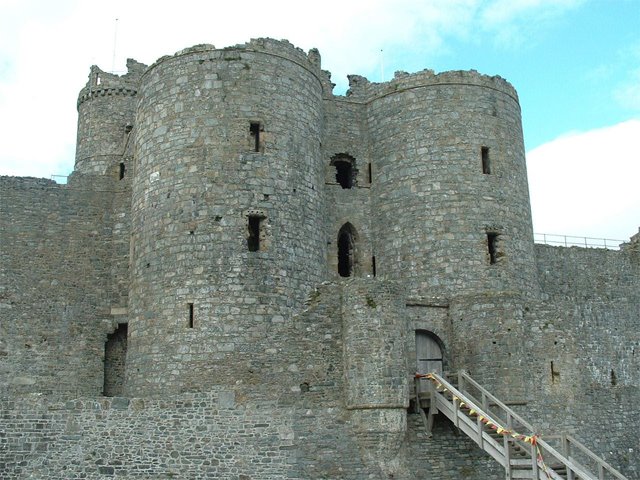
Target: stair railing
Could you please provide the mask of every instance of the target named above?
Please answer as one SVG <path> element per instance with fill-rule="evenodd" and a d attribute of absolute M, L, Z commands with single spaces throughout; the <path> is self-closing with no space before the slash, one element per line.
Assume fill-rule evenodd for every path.
<path fill-rule="evenodd" d="M 433 416 L 440 411 L 451 420 L 454 425 L 476 443 L 506 469 L 509 468 L 507 440 L 501 443 L 489 435 L 480 419 L 484 418 L 488 422 L 495 424 L 499 423 L 494 419 L 478 405 L 437 374 L 416 375 L 418 381 L 427 378 L 438 383 L 437 388 L 435 384 L 429 382 L 429 396 L 430 400 L 429 415 L 429 424 L 432 424 Z M 475 421 L 459 410 L 463 405 L 479 413 Z M 444 393 L 447 389 L 453 396 L 452 401 L 448 400 Z M 418 406 L 422 395 L 418 392 Z M 418 387 L 417 392 L 422 391 Z M 442 387 L 442 391 L 437 390 Z"/>
<path fill-rule="evenodd" d="M 529 463 L 536 479 L 563 479 L 550 468 L 563 467 L 566 471 L 566 480 L 604 480 L 604 472 L 612 473 L 618 480 L 628 480 L 603 460 L 581 444 L 578 449 L 588 451 L 589 458 L 598 459 L 598 475 L 594 474 L 573 458 L 562 454 L 533 432 L 535 431 L 529 423 L 484 388 L 463 371 L 458 375 L 458 381 L 462 389 L 457 388 L 435 372 L 426 376 L 431 380 L 432 399 L 436 401 L 436 408 L 444 413 L 458 426 L 460 413 L 466 417 L 465 413 L 459 412 L 462 404 L 476 411 L 479 429 L 481 421 L 505 436 L 505 449 L 502 453 L 505 458 L 501 461 L 497 456 L 491 455 L 508 469 L 514 466 L 524 466 Z M 521 449 L 530 451 L 531 460 L 509 460 L 508 441 L 518 444 Z M 465 388 L 465 384 L 471 386 L 480 392 L 478 399 Z M 464 432 L 483 448 L 482 431 L 480 431 L 480 439 L 472 437 L 469 431 Z M 452 396 L 451 402 L 437 388 L 448 390 Z M 447 407 L 443 409 L 437 406 L 446 403 Z M 525 434 L 517 429 L 523 429 L 529 433 Z M 579 442 L 572 443 L 577 446 Z"/>
<path fill-rule="evenodd" d="M 475 398 L 468 387 L 473 387 L 479 394 L 482 404 L 490 413 L 509 424 L 514 420 L 525 430 L 531 432 L 536 430 L 525 420 L 474 380 L 466 371 L 459 371 L 458 376 L 458 389 L 465 393 L 470 398 Z M 584 471 L 591 470 L 574 457 L 572 446 L 577 451 L 585 456 L 594 463 L 597 471 L 597 480 L 604 480 L 612 477 L 605 477 L 605 472 L 619 480 L 627 480 L 625 476 L 620 473 L 603 459 L 597 455 L 573 437 L 567 434 L 563 434 L 559 436 L 545 436 L 546 439 L 560 439 L 561 443 L 560 449 L 563 455 Z M 538 441 L 543 452 L 547 450 L 553 455 L 556 451 L 545 441 Z M 568 469 L 567 474 L 567 480 L 574 480 L 575 475 Z"/>
<path fill-rule="evenodd" d="M 469 387 L 472 387 L 479 392 L 479 400 L 484 410 L 506 423 L 507 427 L 511 430 L 534 432 L 535 430 L 532 425 L 478 383 L 465 371 L 462 370 L 458 372 L 458 384 L 457 388 L 471 398 L 476 399 Z"/>
<path fill-rule="evenodd" d="M 580 454 L 587 458 L 587 460 L 594 463 L 598 471 L 598 480 L 604 480 L 611 477 L 604 476 L 607 474 L 618 480 L 626 480 L 628 479 L 603 459 L 591 451 L 587 447 L 572 436 L 566 433 L 559 435 L 546 435 L 545 438 L 549 440 L 555 440 L 559 441 L 561 450 L 564 456 L 578 462 L 574 456 L 576 454 Z"/>

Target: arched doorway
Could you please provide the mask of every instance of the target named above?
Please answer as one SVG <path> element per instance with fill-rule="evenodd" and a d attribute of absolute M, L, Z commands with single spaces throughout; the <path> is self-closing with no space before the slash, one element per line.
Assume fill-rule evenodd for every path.
<path fill-rule="evenodd" d="M 415 333 L 416 359 L 416 371 L 423 374 L 430 373 L 436 373 L 442 376 L 443 370 L 443 350 L 441 346 L 442 343 L 436 335 L 426 330 L 417 330 Z M 428 389 L 424 379 L 420 384 L 421 386 L 420 391 L 423 392 Z"/>
<path fill-rule="evenodd" d="M 415 338 L 416 340 L 416 351 L 417 369 L 418 373 L 429 373 L 434 372 L 441 375 L 443 371 L 443 354 L 438 337 L 431 332 L 424 330 L 417 330 Z"/>
<path fill-rule="evenodd" d="M 355 228 L 348 222 L 343 225 L 339 231 L 337 239 L 338 259 L 338 272 L 341 277 L 349 277 L 354 275 L 356 262 L 356 246 L 357 236 Z"/>

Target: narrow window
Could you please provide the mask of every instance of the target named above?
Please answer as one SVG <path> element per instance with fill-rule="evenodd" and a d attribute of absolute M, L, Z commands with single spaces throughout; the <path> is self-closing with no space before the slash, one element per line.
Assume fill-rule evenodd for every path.
<path fill-rule="evenodd" d="M 558 382 L 560 378 L 560 374 L 559 370 L 556 370 L 554 366 L 554 362 L 552 360 L 550 363 L 551 375 L 551 377 L 552 383 L 556 383 L 557 380 Z"/>
<path fill-rule="evenodd" d="M 487 241 L 488 249 L 490 264 L 495 264 L 497 261 L 497 252 L 498 234 L 490 231 L 487 235 Z"/>
<path fill-rule="evenodd" d="M 368 183 L 371 184 L 372 184 L 372 166 L 370 162 L 368 165 Z"/>
<path fill-rule="evenodd" d="M 194 328 L 194 304 L 192 303 L 188 303 L 188 327 L 190 328 Z"/>
<path fill-rule="evenodd" d="M 119 179 L 121 180 L 124 178 L 125 174 L 125 170 L 126 170 L 124 162 L 120 162 L 119 167 Z"/>
<path fill-rule="evenodd" d="M 372 274 L 375 278 L 376 274 L 376 260 L 375 256 L 372 256 Z"/>
<path fill-rule="evenodd" d="M 107 335 L 107 340 L 105 344 L 103 396 L 118 396 L 123 394 L 125 367 L 125 363 L 127 347 L 127 323 L 118 324 L 118 328 L 111 334 Z"/>
<path fill-rule="evenodd" d="M 261 230 L 263 218 L 259 216 L 255 215 L 249 215 L 248 218 L 248 235 L 247 240 L 248 250 L 253 252 L 255 251 L 259 251 L 261 246 L 260 237 Z"/>
<path fill-rule="evenodd" d="M 254 152 L 260 152 L 260 140 L 261 142 L 260 136 L 261 126 L 259 122 L 250 122 L 250 134 L 252 139 L 253 149 Z"/>
<path fill-rule="evenodd" d="M 483 146 L 482 148 L 481 146 L 481 152 L 482 168 L 483 174 L 491 174 L 491 169 L 489 153 L 489 147 L 487 147 Z"/>
<path fill-rule="evenodd" d="M 354 273 L 356 262 L 356 231 L 350 223 L 346 223 L 340 230 L 338 234 L 337 244 L 338 250 L 338 272 L 341 277 L 351 277 Z"/>

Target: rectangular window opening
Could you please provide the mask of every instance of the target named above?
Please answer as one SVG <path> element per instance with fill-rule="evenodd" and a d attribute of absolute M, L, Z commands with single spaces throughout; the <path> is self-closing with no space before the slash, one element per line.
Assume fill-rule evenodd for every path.
<path fill-rule="evenodd" d="M 368 165 L 368 180 L 369 184 L 372 184 L 372 166 L 370 162 Z"/>
<path fill-rule="evenodd" d="M 250 215 L 248 218 L 248 236 L 247 238 L 248 250 L 253 252 L 255 251 L 259 251 L 261 246 L 260 240 L 260 236 L 263 218 L 263 217 L 255 215 Z"/>
<path fill-rule="evenodd" d="M 124 178 L 126 169 L 125 166 L 124 162 L 120 162 L 119 167 L 119 179 L 121 180 Z"/>
<path fill-rule="evenodd" d="M 260 135 L 261 127 L 259 122 L 251 122 L 250 125 L 250 134 L 253 140 L 253 151 L 255 152 L 259 152 L 260 150 Z"/>
<path fill-rule="evenodd" d="M 372 274 L 375 278 L 376 274 L 376 260 L 375 256 L 372 256 Z"/>
<path fill-rule="evenodd" d="M 489 153 L 489 147 L 484 147 L 484 145 L 481 149 L 482 168 L 483 174 L 491 174 L 491 169 Z"/>
<path fill-rule="evenodd" d="M 489 254 L 490 264 L 496 264 L 497 260 L 497 252 L 498 234 L 490 231 L 487 235 L 488 252 Z"/>
<path fill-rule="evenodd" d="M 194 328 L 194 304 L 192 303 L 188 303 L 188 327 L 190 328 Z"/>

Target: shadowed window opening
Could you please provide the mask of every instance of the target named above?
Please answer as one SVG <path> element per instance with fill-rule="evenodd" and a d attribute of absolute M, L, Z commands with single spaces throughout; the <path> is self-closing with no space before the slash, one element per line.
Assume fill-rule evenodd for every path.
<path fill-rule="evenodd" d="M 368 165 L 368 181 L 370 185 L 372 182 L 372 166 L 370 162 Z"/>
<path fill-rule="evenodd" d="M 120 162 L 119 167 L 119 179 L 121 180 L 124 178 L 126 169 L 124 162 Z"/>
<path fill-rule="evenodd" d="M 336 181 L 340 184 L 343 189 L 349 189 L 353 188 L 354 184 L 353 180 L 353 168 L 350 162 L 340 160 L 333 163 L 335 164 L 336 170 Z"/>
<path fill-rule="evenodd" d="M 253 152 L 260 152 L 260 143 L 261 139 L 260 138 L 261 126 L 259 122 L 250 122 L 250 134 L 252 138 L 253 146 Z"/>
<path fill-rule="evenodd" d="M 554 363 L 552 360 L 550 363 L 551 376 L 551 380 L 553 384 L 554 383 L 560 379 L 560 373 L 559 371 L 555 369 Z"/>
<path fill-rule="evenodd" d="M 355 167 L 355 159 L 349 155 L 345 154 L 338 154 L 332 158 L 330 164 L 336 168 L 336 182 L 344 189 L 350 189 L 356 186 L 356 181 L 357 171 Z"/>
<path fill-rule="evenodd" d="M 194 304 L 192 303 L 188 303 L 188 327 L 190 328 L 194 328 Z"/>
<path fill-rule="evenodd" d="M 248 216 L 248 235 L 247 240 L 248 250 L 254 252 L 259 251 L 261 247 L 260 236 L 263 218 L 259 216 L 253 215 Z"/>
<path fill-rule="evenodd" d="M 338 234 L 337 244 L 338 250 L 338 272 L 341 277 L 349 277 L 354 274 L 355 264 L 355 249 L 356 235 L 355 230 L 350 223 L 346 223 L 340 230 Z"/>
<path fill-rule="evenodd" d="M 491 169 L 489 153 L 489 147 L 481 147 L 481 152 L 482 168 L 483 174 L 491 174 Z"/>
<path fill-rule="evenodd" d="M 489 264 L 496 264 L 498 256 L 498 248 L 497 250 L 498 242 L 498 234 L 490 231 L 487 235 L 487 241 L 489 257 Z"/>
<path fill-rule="evenodd" d="M 127 347 L 127 337 L 128 325 L 125 323 L 118 325 L 118 328 L 111 334 L 107 335 L 107 340 L 105 344 L 104 371 L 103 395 L 108 396 L 119 396 L 123 394 L 125 367 L 125 363 Z"/>
<path fill-rule="evenodd" d="M 372 274 L 375 278 L 376 274 L 376 257 L 374 256 L 372 256 Z"/>

